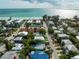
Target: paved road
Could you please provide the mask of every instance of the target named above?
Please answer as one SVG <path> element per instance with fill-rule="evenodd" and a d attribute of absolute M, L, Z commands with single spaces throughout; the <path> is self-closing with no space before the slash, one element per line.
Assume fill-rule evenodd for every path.
<path fill-rule="evenodd" d="M 17 31 L 13 33 L 10 37 L 6 37 L 5 40 L 9 40 L 9 41 L 13 39 L 14 39 L 13 35 L 17 35 L 20 30 L 20 29 L 21 27 L 25 27 L 24 26 L 26 22 L 26 20 L 20 27 L 20 28 L 17 29 Z M 5 50 L 5 44 L 2 44 L 0 47 L 1 50 L 0 51 Z"/>
<path fill-rule="evenodd" d="M 0 52 L 2 52 L 6 50 L 5 48 L 5 44 L 1 43 L 0 46 Z"/>
<path fill-rule="evenodd" d="M 17 35 L 20 30 L 20 29 L 21 27 L 25 27 L 24 26 L 26 22 L 26 20 L 20 27 L 20 28 L 16 29 L 18 30 L 11 35 L 12 36 L 5 38 L 8 40 L 10 40 L 14 38 L 13 35 Z"/>
<path fill-rule="evenodd" d="M 52 40 L 50 35 L 48 35 L 48 28 L 45 22 L 43 22 L 43 25 L 46 29 L 47 33 L 46 34 L 48 37 L 48 39 L 50 46 L 52 49 L 53 50 L 52 57 L 51 59 L 59 59 L 58 55 L 57 54 L 56 50 L 52 43 Z"/>

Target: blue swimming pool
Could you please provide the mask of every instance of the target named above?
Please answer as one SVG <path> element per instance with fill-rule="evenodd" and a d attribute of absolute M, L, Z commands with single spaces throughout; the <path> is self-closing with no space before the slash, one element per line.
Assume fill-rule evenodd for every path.
<path fill-rule="evenodd" d="M 48 59 L 48 54 L 43 51 L 32 51 L 30 54 L 30 59 Z"/>

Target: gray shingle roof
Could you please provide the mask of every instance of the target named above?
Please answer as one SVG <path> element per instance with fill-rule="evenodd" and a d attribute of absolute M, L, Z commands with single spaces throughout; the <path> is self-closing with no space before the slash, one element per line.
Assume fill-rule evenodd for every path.
<path fill-rule="evenodd" d="M 13 59 L 16 55 L 16 51 L 8 51 L 10 52 L 6 52 L 1 58 L 2 59 Z"/>

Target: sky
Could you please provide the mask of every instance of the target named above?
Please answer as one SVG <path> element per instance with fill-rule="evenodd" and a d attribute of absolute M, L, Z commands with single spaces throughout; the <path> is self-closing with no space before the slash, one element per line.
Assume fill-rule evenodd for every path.
<path fill-rule="evenodd" d="M 79 0 L 0 0 L 0 9 L 5 8 L 54 8 L 67 9 L 79 9 Z"/>

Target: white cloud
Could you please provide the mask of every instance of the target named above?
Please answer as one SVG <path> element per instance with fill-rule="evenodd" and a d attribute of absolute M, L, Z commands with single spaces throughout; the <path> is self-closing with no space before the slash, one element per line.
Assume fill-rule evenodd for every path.
<path fill-rule="evenodd" d="M 36 1 L 31 3 L 32 2 L 18 0 L 17 1 L 13 0 L 15 1 L 11 0 L 7 2 L 6 0 L 6 2 L 4 1 L 3 5 L 0 1 L 0 8 L 52 8 L 53 6 L 53 5 L 47 2 L 40 3 Z M 5 3 L 5 4 L 4 5 L 4 3 Z"/>
<path fill-rule="evenodd" d="M 56 8 L 69 9 L 79 9 L 79 0 L 0 0 L 0 8 Z M 31 2 L 30 3 L 30 1 L 31 1 Z"/>
<path fill-rule="evenodd" d="M 79 0 L 61 0 L 60 4 L 60 8 L 65 9 L 79 9 Z"/>

